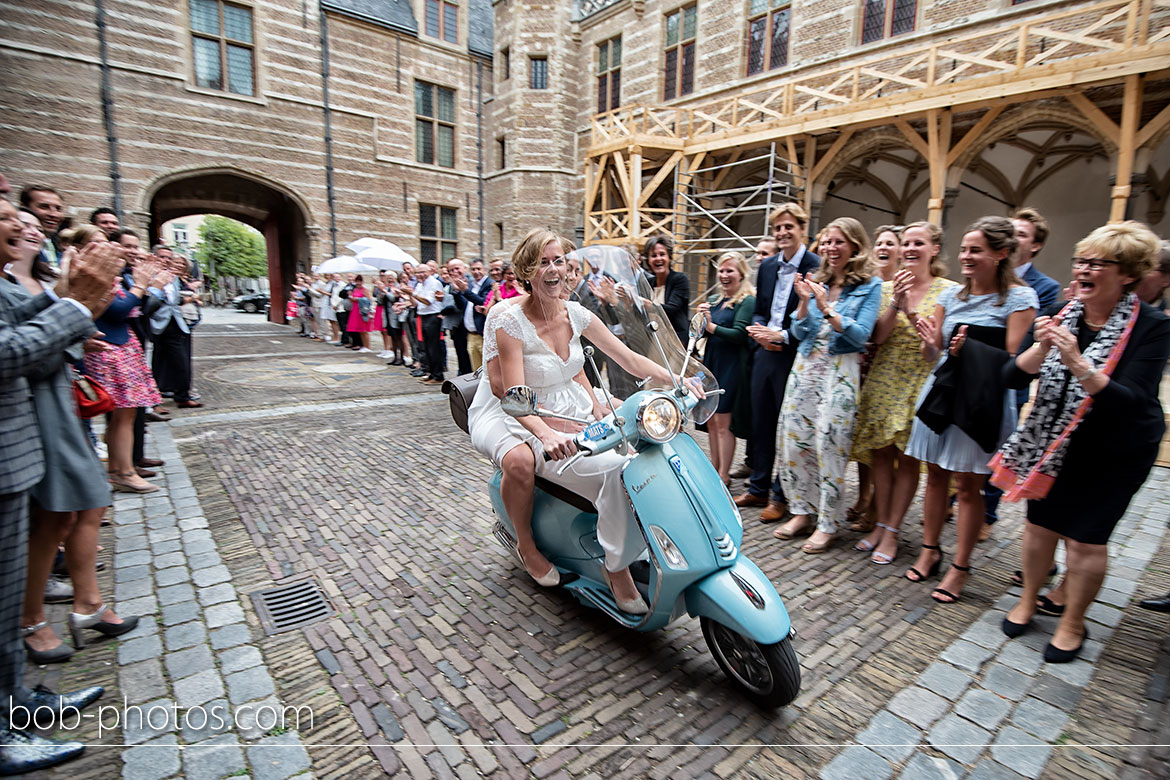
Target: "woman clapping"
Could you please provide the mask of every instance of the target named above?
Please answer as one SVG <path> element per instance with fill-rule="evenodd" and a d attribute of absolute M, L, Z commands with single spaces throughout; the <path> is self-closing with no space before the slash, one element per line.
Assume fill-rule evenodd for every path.
<path fill-rule="evenodd" d="M 1085 612 L 1098 593 L 1107 569 L 1107 541 L 1153 464 L 1166 428 L 1157 392 L 1170 351 L 1170 319 L 1138 299 L 1132 290 L 1153 264 L 1159 250 L 1158 238 L 1142 224 L 1130 221 L 1098 228 L 1076 246 L 1073 261 L 1074 297 L 1057 317 L 1036 319 L 1033 344 L 1015 359 L 1009 384 L 1024 388 L 1039 374 L 1039 384 L 1032 411 L 992 461 L 992 482 L 1004 490 L 1006 500 L 1029 499 L 1022 551 L 1023 593 L 1003 622 L 1003 633 L 1013 638 L 1027 631 L 1036 608 L 1039 589 L 1048 576 L 1057 542 L 1063 538 L 1068 552 L 1063 614 L 1043 657 L 1052 664 L 1074 660 L 1089 636 L 1084 624 Z"/>
<path fill-rule="evenodd" d="M 791 327 L 792 335 L 799 340 L 799 353 L 786 386 L 783 409 L 781 481 L 794 518 L 774 532 L 775 537 L 786 540 L 815 528 L 815 532 L 801 550 L 809 554 L 823 553 L 837 537 L 844 515 L 845 470 L 848 462 L 860 386 L 861 357 L 874 325 L 881 298 L 881 279 L 873 275 L 874 264 L 868 235 L 857 220 L 848 217 L 835 220 L 822 232 L 819 250 L 826 263 L 809 279 L 798 278 L 793 284 L 800 301 Z"/>

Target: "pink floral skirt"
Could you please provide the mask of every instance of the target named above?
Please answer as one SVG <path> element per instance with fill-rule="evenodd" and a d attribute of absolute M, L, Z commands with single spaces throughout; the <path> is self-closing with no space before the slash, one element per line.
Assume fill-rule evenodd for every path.
<path fill-rule="evenodd" d="M 137 338 L 131 335 L 123 345 L 107 344 L 107 349 L 99 352 L 86 353 L 84 358 L 85 372 L 99 383 L 109 392 L 118 408 L 129 408 L 150 407 L 161 403 L 162 399 Z"/>

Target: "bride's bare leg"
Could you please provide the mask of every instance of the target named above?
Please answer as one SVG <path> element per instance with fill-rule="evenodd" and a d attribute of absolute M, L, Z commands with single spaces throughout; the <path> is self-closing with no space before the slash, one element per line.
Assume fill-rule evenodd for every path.
<path fill-rule="evenodd" d="M 529 574 L 535 579 L 546 575 L 553 566 L 536 547 L 532 534 L 531 527 L 535 482 L 535 461 L 533 452 L 527 443 L 513 447 L 504 457 L 502 463 L 501 496 L 506 510 L 516 532 L 519 553 Z"/>

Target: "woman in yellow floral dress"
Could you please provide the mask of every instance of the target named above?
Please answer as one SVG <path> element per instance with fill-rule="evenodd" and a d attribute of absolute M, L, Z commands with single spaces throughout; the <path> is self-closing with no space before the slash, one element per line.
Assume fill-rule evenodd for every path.
<path fill-rule="evenodd" d="M 871 561 L 880 565 L 891 564 L 897 551 L 897 536 L 904 517 L 917 490 L 920 472 L 919 462 L 905 454 L 920 391 L 934 365 L 923 360 L 920 353 L 922 343 L 914 327 L 919 312 L 932 313 L 939 294 L 956 283 L 943 277 L 947 270 L 941 254 L 943 235 L 941 229 L 929 222 L 918 222 L 907 226 L 902 233 L 902 268 L 891 282 L 883 282 L 881 310 L 871 338 L 880 345 L 861 393 L 851 459 L 871 462 L 874 485 L 877 523 L 873 531 L 857 543 L 856 550 L 872 552 Z"/>

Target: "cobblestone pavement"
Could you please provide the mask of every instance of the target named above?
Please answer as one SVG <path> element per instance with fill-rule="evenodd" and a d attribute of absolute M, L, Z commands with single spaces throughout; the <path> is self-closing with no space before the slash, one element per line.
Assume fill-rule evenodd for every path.
<path fill-rule="evenodd" d="M 797 627 L 804 686 L 795 704 L 775 714 L 758 711 L 730 687 L 707 650 L 696 621 L 686 620 L 653 635 L 627 632 L 559 592 L 538 588 L 490 537 L 491 514 L 484 487 L 491 470 L 450 420 L 444 397 L 376 359 L 290 336 L 289 329 L 259 322 L 202 326 L 196 340 L 196 381 L 207 407 L 151 429 L 151 441 L 167 458 L 166 495 L 119 499 L 103 557 L 115 564 L 101 578 L 122 612 L 154 615 L 127 640 L 99 643 L 58 669 L 29 670 L 54 685 L 108 684 L 108 701 L 263 702 L 311 708 L 314 722 L 297 729 L 236 729 L 216 736 L 179 729 L 159 735 L 84 730 L 86 742 L 135 748 L 98 748 L 52 777 L 168 776 L 341 777 L 787 777 L 1156 778 L 1169 773 L 1165 747 L 1170 731 L 1167 703 L 1170 620 L 1126 605 L 1170 588 L 1170 542 L 1163 537 L 1170 508 L 1170 473 L 1157 469 L 1115 537 L 1109 582 L 1093 612 L 1093 640 L 1084 660 L 1061 668 L 1039 662 L 1044 630 L 1007 643 L 997 629 L 1019 554 L 1020 507 L 1006 505 L 992 539 L 980 546 L 962 603 L 946 608 L 900 577 L 920 542 L 920 508 L 913 508 L 896 565 L 877 567 L 842 543 L 823 556 L 803 556 L 797 543 L 781 544 L 747 511 L 743 549 L 777 585 Z M 336 609 L 332 617 L 302 630 L 265 636 L 248 593 L 311 575 L 320 581 Z M 203 739 L 219 739 L 215 761 L 186 746 Z M 292 387 L 256 380 L 285 372 Z M 953 529 L 947 529 L 942 546 L 953 549 Z"/>

